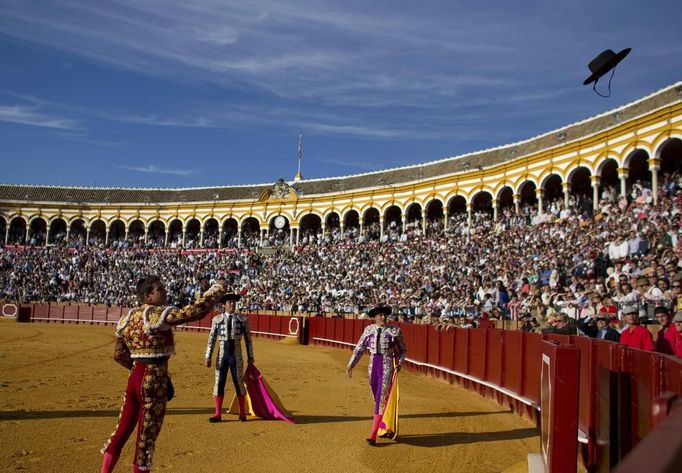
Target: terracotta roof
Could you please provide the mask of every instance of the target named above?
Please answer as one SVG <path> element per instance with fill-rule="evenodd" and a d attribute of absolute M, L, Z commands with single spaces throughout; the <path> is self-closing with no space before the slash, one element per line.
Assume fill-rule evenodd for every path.
<path fill-rule="evenodd" d="M 512 161 L 518 157 L 540 151 L 592 135 L 659 109 L 682 101 L 682 81 L 614 110 L 521 142 L 427 163 L 356 175 L 299 181 L 293 185 L 302 197 L 323 194 L 336 193 L 374 187 L 380 187 L 436 177 Z M 128 203 L 141 204 L 257 200 L 265 190 L 272 188 L 272 184 L 262 184 L 235 186 L 173 189 L 93 188 L 0 184 L 0 201 L 118 204 Z"/>

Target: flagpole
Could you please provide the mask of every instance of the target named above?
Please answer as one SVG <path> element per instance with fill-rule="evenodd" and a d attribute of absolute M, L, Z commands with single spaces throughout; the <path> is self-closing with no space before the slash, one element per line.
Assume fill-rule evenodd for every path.
<path fill-rule="evenodd" d="M 301 170 L 302 150 L 302 133 L 299 133 L 298 152 L 298 168 L 297 173 L 294 179 L 295 182 L 301 180 L 302 178 Z"/>

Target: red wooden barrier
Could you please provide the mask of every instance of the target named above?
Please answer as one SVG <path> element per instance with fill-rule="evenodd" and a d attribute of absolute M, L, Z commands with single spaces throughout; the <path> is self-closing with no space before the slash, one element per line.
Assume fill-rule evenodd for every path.
<path fill-rule="evenodd" d="M 578 400 L 580 373 L 580 351 L 574 347 L 559 344 L 549 341 L 543 341 L 541 347 L 542 358 L 541 365 L 541 434 L 542 456 L 546 471 L 553 473 L 574 473 L 577 469 L 577 444 L 576 440 L 578 428 Z"/>

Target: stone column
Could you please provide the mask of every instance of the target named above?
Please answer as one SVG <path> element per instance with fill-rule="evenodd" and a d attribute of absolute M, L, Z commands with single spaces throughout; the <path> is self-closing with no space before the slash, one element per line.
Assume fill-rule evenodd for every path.
<path fill-rule="evenodd" d="M 406 220 L 407 217 L 406 214 L 401 214 L 402 230 L 402 234 L 405 234 L 406 230 L 407 221 Z"/>
<path fill-rule="evenodd" d="M 49 241 L 50 231 L 50 224 L 46 225 L 46 233 L 44 246 L 47 246 Z"/>
<path fill-rule="evenodd" d="M 513 201 L 516 215 L 517 213 L 517 216 L 520 212 L 520 208 L 521 194 L 513 194 Z"/>
<path fill-rule="evenodd" d="M 444 230 L 448 230 L 449 209 L 446 206 L 443 210 L 444 216 Z"/>
<path fill-rule="evenodd" d="M 599 192 L 600 180 L 600 176 L 593 175 L 592 177 L 591 175 L 591 183 L 593 190 L 593 210 L 597 210 L 598 208 Z"/>
<path fill-rule="evenodd" d="M 538 214 L 540 215 L 544 214 L 543 202 L 543 198 L 544 190 L 545 189 L 539 188 L 535 190 L 536 193 L 536 197 L 538 201 Z"/>
<path fill-rule="evenodd" d="M 364 222 L 363 218 L 359 218 L 359 236 L 362 236 L 364 232 L 364 228 L 363 223 Z"/>
<path fill-rule="evenodd" d="M 629 175 L 629 168 L 618 168 L 618 174 L 620 181 L 620 196 L 623 197 L 627 197 L 627 179 Z"/>
<path fill-rule="evenodd" d="M 380 239 L 383 238 L 384 232 L 384 220 L 383 216 L 380 216 L 379 220 L 380 226 Z"/>
<path fill-rule="evenodd" d="M 470 229 L 472 222 L 472 215 L 473 205 L 471 202 L 467 202 L 466 204 L 467 214 L 467 224 Z"/>
<path fill-rule="evenodd" d="M 168 243 L 170 231 L 170 227 L 168 228 L 164 227 L 164 248 L 168 247 Z"/>
<path fill-rule="evenodd" d="M 110 227 L 109 226 L 105 226 L 105 246 L 108 246 L 109 242 Z"/>
<path fill-rule="evenodd" d="M 572 183 L 567 181 L 562 183 L 562 186 L 564 194 L 564 208 L 568 209 L 569 205 L 569 201 L 571 185 Z"/>
<path fill-rule="evenodd" d="M 493 220 L 496 221 L 498 220 L 498 216 L 499 206 L 497 198 L 492 200 L 493 212 Z"/>
<path fill-rule="evenodd" d="M 648 160 L 649 169 L 651 173 L 652 191 L 654 204 L 657 204 L 658 200 L 658 172 L 660 169 L 660 160 L 654 157 Z"/>
<path fill-rule="evenodd" d="M 238 248 L 241 248 L 242 242 L 242 227 L 240 226 L 238 226 Z"/>

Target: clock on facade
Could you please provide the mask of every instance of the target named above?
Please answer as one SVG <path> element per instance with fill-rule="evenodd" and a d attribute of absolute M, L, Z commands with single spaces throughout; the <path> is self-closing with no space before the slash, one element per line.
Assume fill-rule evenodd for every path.
<path fill-rule="evenodd" d="M 285 217 L 281 216 L 277 216 L 274 220 L 274 225 L 277 229 L 281 229 L 285 227 L 286 223 L 286 221 Z"/>

